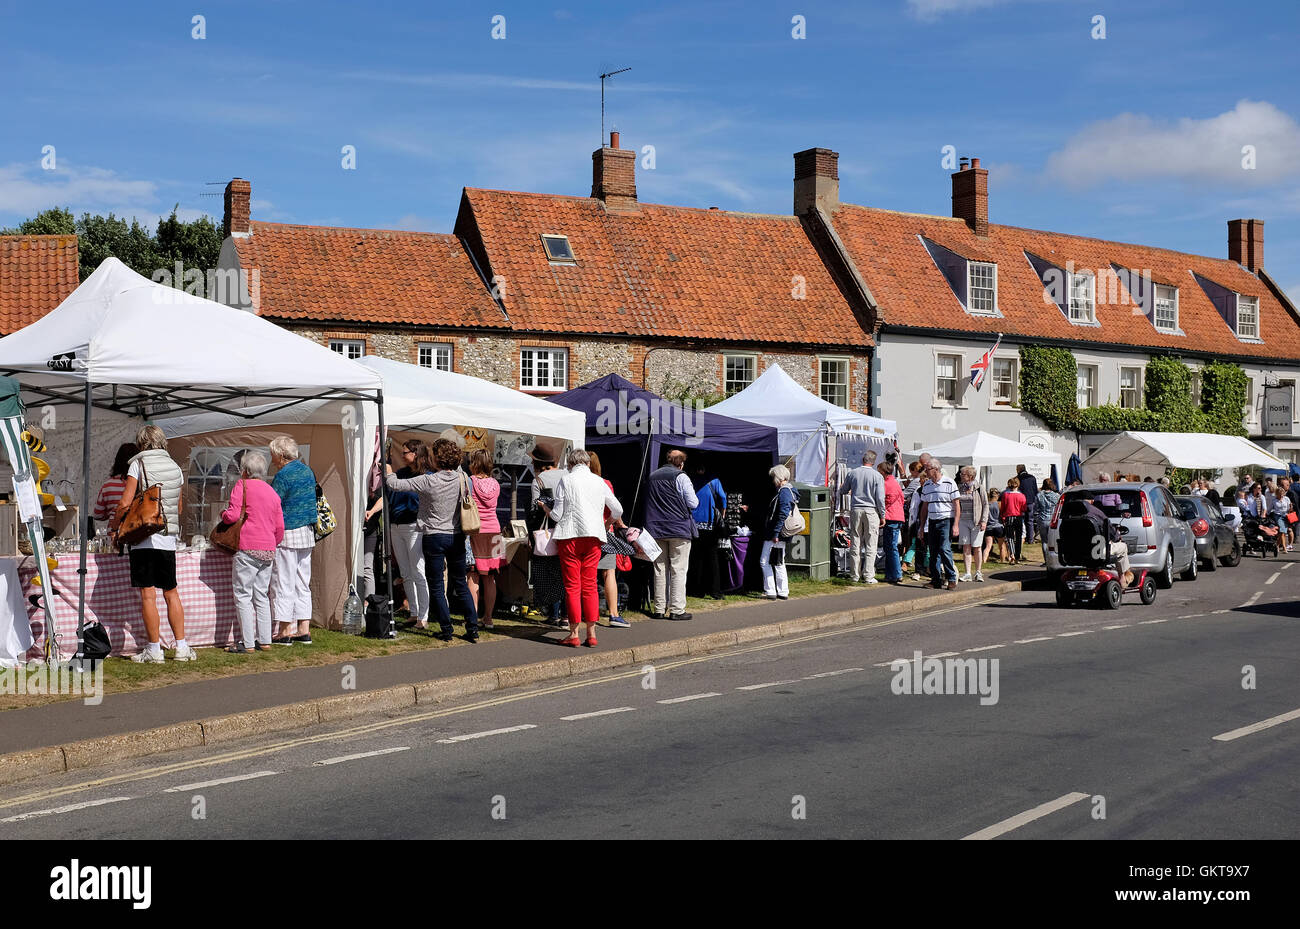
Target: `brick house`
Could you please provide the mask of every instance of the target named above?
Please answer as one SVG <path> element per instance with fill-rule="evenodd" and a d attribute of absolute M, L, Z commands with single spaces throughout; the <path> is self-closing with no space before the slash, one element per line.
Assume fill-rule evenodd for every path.
<path fill-rule="evenodd" d="M 34 322 L 59 305 L 79 285 L 79 258 L 78 241 L 76 235 L 44 235 L 26 236 L 0 236 L 0 336 L 10 334 Z"/>
<path fill-rule="evenodd" d="M 967 159 L 952 177 L 952 217 L 905 213 L 840 203 L 835 152 L 817 149 L 796 155 L 796 214 L 813 216 L 835 231 L 833 260 L 861 279 L 876 316 L 872 406 L 879 415 L 899 422 L 905 452 L 980 430 L 1085 456 L 1103 444 L 1112 434 L 1053 433 L 1019 406 L 1019 347 L 1025 343 L 1069 348 L 1078 364 L 1077 405 L 1143 406 L 1145 366 L 1154 353 L 1179 355 L 1194 370 L 1212 359 L 1239 364 L 1250 380 L 1244 422 L 1253 439 L 1286 460 L 1300 460 L 1300 425 L 1293 403 L 1287 425 L 1264 432 L 1264 387 L 1293 387 L 1300 378 L 1300 314 L 1263 267 L 1263 221 L 1251 219 L 1230 220 L 1227 258 L 1213 258 L 1144 246 L 989 223 L 986 169 Z M 998 332 L 1004 335 L 981 390 L 970 387 L 969 367 L 994 346 Z"/>
<path fill-rule="evenodd" d="M 852 282 L 832 273 L 824 259 L 825 232 L 802 218 L 640 203 L 635 192 L 635 152 L 621 149 L 615 132 L 610 145 L 593 152 L 593 186 L 590 197 L 464 189 L 453 234 L 329 228 L 251 221 L 249 181 L 234 178 L 226 189 L 225 232 L 220 268 L 245 272 L 251 286 L 233 301 L 345 354 L 369 353 L 471 374 L 535 394 L 556 393 L 612 372 L 657 391 L 676 389 L 698 394 L 728 393 L 743 388 L 772 363 L 778 363 L 805 387 L 837 403 L 869 413 L 873 311 Z"/>

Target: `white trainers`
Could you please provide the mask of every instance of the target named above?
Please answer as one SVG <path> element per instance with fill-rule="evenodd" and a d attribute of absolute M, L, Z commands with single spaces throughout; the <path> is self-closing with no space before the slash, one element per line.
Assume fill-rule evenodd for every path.
<path fill-rule="evenodd" d="M 870 585 L 879 584 L 878 579 L 873 576 L 864 580 L 866 584 Z"/>
<path fill-rule="evenodd" d="M 175 651 L 173 656 L 173 660 L 185 662 L 198 660 L 198 654 L 192 647 L 187 644 L 182 648 L 178 647 Z"/>
<path fill-rule="evenodd" d="M 985 580 L 984 576 L 978 571 L 975 575 L 975 581 L 980 582 L 984 582 Z"/>
<path fill-rule="evenodd" d="M 137 663 L 157 663 L 161 664 L 165 662 L 165 657 L 161 650 L 155 652 L 146 647 L 145 649 L 130 657 L 130 661 Z"/>
<path fill-rule="evenodd" d="M 972 582 L 972 575 L 968 572 L 959 577 L 958 580 L 962 582 Z"/>
<path fill-rule="evenodd" d="M 919 573 L 913 573 L 911 580 L 919 582 L 924 580 Z"/>

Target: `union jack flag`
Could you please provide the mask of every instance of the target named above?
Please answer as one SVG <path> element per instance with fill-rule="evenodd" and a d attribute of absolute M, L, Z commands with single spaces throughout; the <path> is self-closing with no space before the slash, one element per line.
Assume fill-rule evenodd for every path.
<path fill-rule="evenodd" d="M 988 372 L 992 357 L 1000 345 L 1002 336 L 1000 332 L 994 346 L 982 355 L 979 359 L 970 365 L 970 381 L 975 390 L 979 390 Z"/>

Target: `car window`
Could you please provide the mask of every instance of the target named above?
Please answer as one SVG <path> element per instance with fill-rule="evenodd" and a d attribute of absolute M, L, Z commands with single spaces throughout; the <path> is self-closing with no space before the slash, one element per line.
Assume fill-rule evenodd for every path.
<path fill-rule="evenodd" d="M 1101 491 L 1085 490 L 1077 490 L 1066 494 L 1065 499 L 1067 503 L 1076 500 L 1093 500 L 1094 505 L 1110 518 L 1124 518 L 1141 517 L 1141 507 L 1138 490 L 1105 490 Z"/>
<path fill-rule="evenodd" d="M 1196 505 L 1192 500 L 1175 498 L 1184 519 L 1189 520 L 1195 519 L 1199 515 L 1196 510 Z"/>

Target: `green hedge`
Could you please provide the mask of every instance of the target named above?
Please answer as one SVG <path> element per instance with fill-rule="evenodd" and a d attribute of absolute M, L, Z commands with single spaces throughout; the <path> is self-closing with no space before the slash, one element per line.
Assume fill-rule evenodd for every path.
<path fill-rule="evenodd" d="M 1073 355 L 1068 349 L 1042 346 L 1021 346 L 1020 407 L 1054 430 L 1093 433 L 1129 431 L 1195 432 L 1219 434 L 1246 435 L 1241 416 L 1245 405 L 1247 377 L 1237 365 L 1213 360 L 1201 369 L 1201 406 L 1194 406 L 1191 395 L 1192 371 L 1177 356 L 1151 356 L 1145 368 L 1145 409 L 1122 408 L 1112 404 L 1080 410 L 1076 402 L 1077 366 Z"/>

